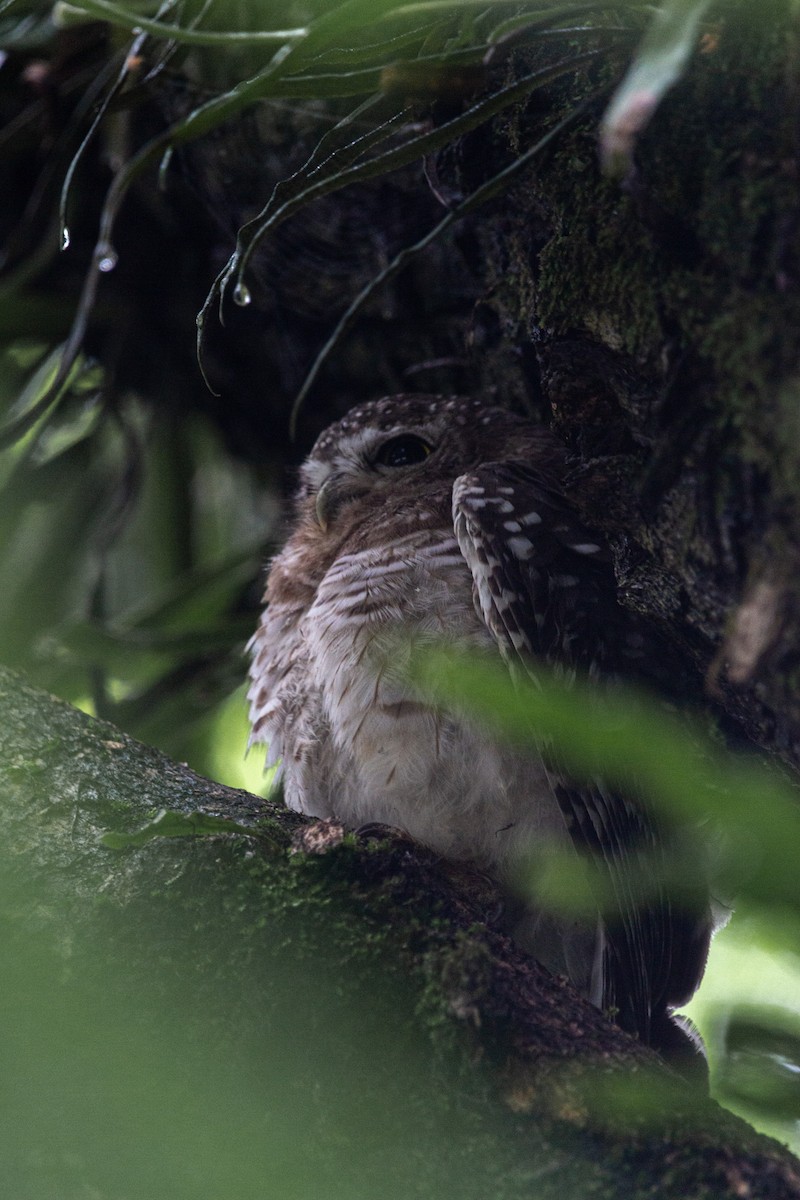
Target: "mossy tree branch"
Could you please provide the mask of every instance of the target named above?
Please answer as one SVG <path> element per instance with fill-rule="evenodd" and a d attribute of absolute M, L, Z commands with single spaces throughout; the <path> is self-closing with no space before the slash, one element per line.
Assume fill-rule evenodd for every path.
<path fill-rule="evenodd" d="M 142 1028 L 177 1038 L 182 1076 L 214 1074 L 220 1053 L 256 1108 L 271 1112 L 277 1080 L 295 1096 L 296 1118 L 284 1130 L 310 1172 L 332 1172 L 338 1182 L 327 1194 L 357 1195 L 375 1170 L 391 1176 L 388 1194 L 407 1195 L 412 1184 L 442 1195 L 662 1197 L 763 1195 L 800 1197 L 800 1174 L 790 1154 L 702 1098 L 593 1008 L 515 949 L 498 927 L 498 896 L 484 879 L 441 863 L 403 838 L 353 837 L 311 825 L 275 804 L 213 784 L 120 733 L 0 671 L 0 792 L 3 802 L 2 927 L 13 959 L 31 968 L 24 981 L 47 985 L 28 1001 L 38 1014 L 37 1037 L 47 1047 L 49 1022 L 63 1022 L 73 992 L 90 1005 L 89 1042 L 113 1010 L 120 1022 L 115 1078 L 135 1075 L 126 1043 Z M 139 849 L 109 850 L 100 839 L 104 833 L 136 830 L 159 809 L 228 816 L 253 828 L 254 837 L 227 835 L 152 840 Z M 378 1154 L 364 1146 L 375 1133 L 375 1112 L 393 1132 Z M 400 1168 L 390 1160 L 409 1136 L 416 1147 Z M 301 1054 L 290 1054 L 280 1032 L 288 1019 Z M 159 1110 L 161 1095 L 146 1089 L 147 1108 Z M 37 1149 L 40 1172 L 48 1168 L 45 1140 Z M 8 1032 L 24 1046 L 24 1020 Z M 15 1071 L 38 1071 L 19 1054 Z M 100 1169 L 88 1156 L 84 1184 Z M 270 1180 L 277 1169 L 272 1159 L 260 1168 Z M 172 1029 L 177 1009 L 182 1033 Z M 200 1130 L 213 1143 L 214 1128 Z"/>

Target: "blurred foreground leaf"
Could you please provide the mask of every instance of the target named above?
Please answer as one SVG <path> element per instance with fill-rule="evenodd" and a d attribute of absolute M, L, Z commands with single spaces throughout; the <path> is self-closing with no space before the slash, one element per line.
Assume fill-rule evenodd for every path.
<path fill-rule="evenodd" d="M 225 834 L 252 837 L 260 837 L 259 831 L 226 818 L 199 812 L 187 814 L 161 809 L 152 820 L 133 833 L 108 833 L 103 835 L 101 842 L 110 849 L 118 850 L 138 848 L 157 838 L 205 837 Z M 264 834 L 263 841 L 270 842 L 269 838 Z"/>
<path fill-rule="evenodd" d="M 800 993 L 800 956 L 797 943 L 792 944 L 793 918 L 774 908 L 753 909 L 746 901 L 739 904 L 728 927 L 715 938 L 702 987 L 687 1008 L 687 1015 L 699 1026 L 710 1055 L 712 1094 L 723 1104 L 769 1134 L 790 1145 L 796 1154 L 800 1149 L 800 1097 L 798 1093 L 798 997 Z"/>
<path fill-rule="evenodd" d="M 718 1084 L 725 1092 L 747 1108 L 772 1117 L 800 1121 L 800 1014 L 773 1006 L 762 1008 L 739 1006 L 728 1015 L 724 1036 L 726 1052 Z"/>
<path fill-rule="evenodd" d="M 664 0 L 653 14 L 646 33 L 621 84 L 614 95 L 603 119 L 600 134 L 600 150 L 607 172 L 614 174 L 623 174 L 630 169 L 636 138 L 651 118 L 664 95 L 680 78 L 686 68 L 698 37 L 698 25 L 709 6 L 711 0 Z"/>
<path fill-rule="evenodd" d="M 419 685 L 434 696 L 463 708 L 499 735 L 524 744 L 533 743 L 553 751 L 558 761 L 579 781 L 601 777 L 613 786 L 632 789 L 673 817 L 707 830 L 714 850 L 713 877 L 725 897 L 746 896 L 751 902 L 791 912 L 791 931 L 786 920 L 781 925 L 795 945 L 800 944 L 800 896 L 797 885 L 797 864 L 800 857 L 800 809 L 797 792 L 786 777 L 757 758 L 728 753 L 702 729 L 704 721 L 681 718 L 652 696 L 623 686 L 600 689 L 585 679 L 569 681 L 543 666 L 536 666 L 536 682 L 513 683 L 505 667 L 489 660 L 464 662 L 463 657 L 440 650 L 416 661 L 413 674 Z"/>

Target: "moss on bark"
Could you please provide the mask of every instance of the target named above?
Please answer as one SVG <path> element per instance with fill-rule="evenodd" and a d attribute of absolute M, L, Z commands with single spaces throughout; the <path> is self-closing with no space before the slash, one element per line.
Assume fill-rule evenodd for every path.
<path fill-rule="evenodd" d="M 250 1145 L 265 1185 L 281 1180 L 290 1191 L 304 1173 L 331 1196 L 368 1195 L 380 1177 L 386 1195 L 675 1197 L 694 1196 L 800 1196 L 796 1160 L 702 1098 L 587 1004 L 517 951 L 496 927 L 497 895 L 484 879 L 443 865 L 402 838 L 362 839 L 308 823 L 277 806 L 212 783 L 0 671 L 0 793 L 3 811 L 1 924 L 11 970 L 5 991 L 13 1007 L 23 986 L 35 1033 L 19 1018 L 11 1032 L 10 1090 L 19 1096 L 42 1069 L 36 1055 L 78 1057 L 68 1076 L 68 1112 L 56 1077 L 39 1097 L 46 1132 L 57 1105 L 79 1164 L 66 1184 L 49 1134 L 28 1133 L 24 1164 L 9 1158 L 15 1196 L 42 1195 L 45 1179 L 60 1178 L 61 1196 L 109 1185 L 107 1143 L 97 1161 L 84 1145 L 81 1082 L 97 1038 L 105 1045 L 115 1101 L 132 1127 L 182 1119 L 162 1109 L 177 1070 L 184 1081 L 188 1113 L 209 1079 L 244 1090 L 249 1121 L 255 1108 L 294 1142 L 298 1163 L 281 1176 L 270 1137 Z M 157 839 L 121 852 L 103 846 L 103 832 L 135 829 L 162 808 L 232 816 L 266 835 Z M 226 1113 L 217 1111 L 211 1124 L 182 1133 L 187 1156 L 223 1155 Z M 171 1075 L 135 1080 L 140 1037 L 158 1040 Z M 125 1178 L 135 1196 L 144 1161 L 160 1163 L 162 1150 L 146 1139 Z M 99 1069 L 89 1076 L 93 1095 L 106 1096 L 110 1079 Z M 281 1126 L 287 1103 L 295 1116 Z"/>
<path fill-rule="evenodd" d="M 667 97 L 636 149 L 634 170 L 623 183 L 602 177 L 597 156 L 597 112 L 562 137 L 555 151 L 518 186 L 484 241 L 492 299 L 508 338 L 533 352 L 537 403 L 544 417 L 555 424 L 583 466 L 575 494 L 589 519 L 605 526 L 615 539 L 619 581 L 627 602 L 661 620 L 707 678 L 707 689 L 745 734 L 797 764 L 800 759 L 800 718 L 795 668 L 800 640 L 797 585 L 800 550 L 797 393 L 800 316 L 800 225 L 797 201 L 797 18 L 792 6 L 776 0 L 757 20 L 748 5 L 718 7 L 685 78 Z M 496 129 L 497 158 L 530 141 L 530 112 Z M 550 106 L 564 110 L 597 84 L 591 71 Z M 745 651 L 743 626 L 757 631 Z"/>

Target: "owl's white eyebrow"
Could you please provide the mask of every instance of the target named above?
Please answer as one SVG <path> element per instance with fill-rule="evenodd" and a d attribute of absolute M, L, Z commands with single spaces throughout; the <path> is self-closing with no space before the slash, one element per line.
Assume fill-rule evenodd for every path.
<path fill-rule="evenodd" d="M 301 477 L 303 481 L 313 491 L 317 490 L 325 480 L 336 468 L 336 463 L 331 461 L 324 462 L 319 460 L 307 459 L 303 465 L 301 471 Z"/>

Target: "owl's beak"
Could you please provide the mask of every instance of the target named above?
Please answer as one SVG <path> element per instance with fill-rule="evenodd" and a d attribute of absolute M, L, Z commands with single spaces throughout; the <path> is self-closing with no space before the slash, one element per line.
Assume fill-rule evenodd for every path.
<path fill-rule="evenodd" d="M 341 475 L 332 473 L 322 484 L 317 493 L 315 504 L 315 512 L 317 523 L 323 533 L 327 532 L 328 527 L 342 498 L 340 487 L 342 480 Z"/>
<path fill-rule="evenodd" d="M 320 529 L 325 534 L 344 504 L 365 494 L 365 487 L 349 472 L 345 470 L 331 473 L 322 483 L 317 493 L 315 503 L 315 516 Z"/>

